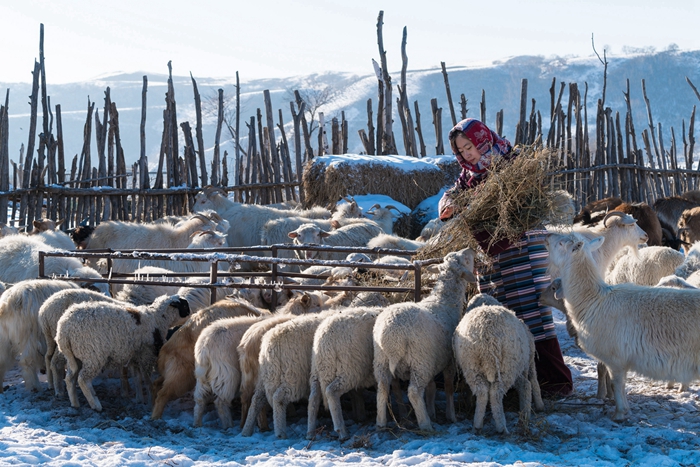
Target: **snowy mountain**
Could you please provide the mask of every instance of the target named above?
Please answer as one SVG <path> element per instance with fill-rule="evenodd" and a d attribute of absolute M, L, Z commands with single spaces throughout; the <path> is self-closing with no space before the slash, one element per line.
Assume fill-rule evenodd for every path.
<path fill-rule="evenodd" d="M 534 98 L 544 126 L 548 126 L 550 115 L 550 90 L 554 78 L 556 94 L 562 82 L 567 84 L 562 101 L 565 109 L 568 102 L 568 84 L 575 82 L 586 97 L 589 124 L 594 126 L 596 102 L 602 95 L 604 67 L 598 58 L 520 56 L 487 64 L 471 65 L 447 64 L 450 86 L 458 120 L 460 95 L 464 94 L 468 101 L 469 116 L 478 117 L 482 91 L 486 92 L 486 123 L 494 123 L 497 110 L 504 110 L 504 135 L 513 139 L 519 112 L 522 79 L 528 79 L 528 114 Z M 623 125 L 626 106 L 623 95 L 629 79 L 631 103 L 638 134 L 648 125 L 647 112 L 642 92 L 642 79 L 645 84 L 655 126 L 662 124 L 665 145 L 668 149 L 672 126 L 680 146 L 682 125 L 687 129 L 693 107 L 700 103 L 685 78 L 700 86 L 700 51 L 683 52 L 668 50 L 660 53 L 609 57 L 606 104 L 621 114 Z M 367 127 L 367 100 L 371 99 L 376 120 L 377 81 L 372 70 L 365 76 L 338 73 L 245 81 L 245 70 L 241 74 L 241 135 L 247 136 L 246 122 L 260 109 L 264 112 L 263 90 L 270 90 L 275 121 L 281 108 L 288 139 L 292 136 L 290 104 L 292 91 L 328 88 L 336 94 L 335 99 L 320 108 L 330 129 L 330 119 L 344 113 L 349 125 L 349 153 L 360 153 L 363 149 L 357 131 Z M 52 85 L 50 65 L 46 71 L 52 112 L 60 103 L 67 161 L 81 151 L 88 100 L 95 102 L 95 112 L 102 112 L 105 88 L 109 87 L 120 114 L 121 139 L 128 165 L 138 160 L 143 74 L 138 73 L 103 76 L 88 82 Z M 407 90 L 412 111 L 414 100 L 419 104 L 424 138 L 428 155 L 435 155 L 435 137 L 429 103 L 434 97 L 442 109 L 443 133 L 452 125 L 441 69 L 436 69 L 410 70 L 407 74 Z M 10 158 L 18 162 L 21 143 L 27 145 L 30 107 L 31 84 L 0 83 L 0 90 L 9 90 L 10 138 Z M 162 115 L 168 75 L 148 75 L 146 149 L 151 168 L 157 164 L 163 126 Z M 191 77 L 176 74 L 182 73 L 174 63 L 174 82 L 179 124 L 185 120 L 195 127 L 194 98 Z M 235 77 L 227 80 L 198 77 L 194 74 L 203 102 L 216 101 L 217 89 L 222 88 L 227 99 L 235 97 Z M 216 112 L 210 103 L 203 130 L 205 144 L 211 156 L 216 130 Z M 400 119 L 395 115 L 394 124 L 399 154 L 404 152 L 400 131 Z M 394 85 L 400 83 L 400 72 L 391 72 Z M 232 157 L 233 145 L 228 142 L 222 146 Z M 231 139 L 225 128 L 222 133 L 222 142 Z M 96 155 L 93 120 L 93 159 Z M 399 94 L 394 87 L 393 99 Z"/>

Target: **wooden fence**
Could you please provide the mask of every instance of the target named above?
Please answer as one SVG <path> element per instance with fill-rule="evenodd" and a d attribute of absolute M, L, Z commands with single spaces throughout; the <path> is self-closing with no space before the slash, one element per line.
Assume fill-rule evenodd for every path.
<path fill-rule="evenodd" d="M 176 103 L 170 66 L 161 144 L 156 172 L 150 172 L 145 147 L 147 76 L 143 78 L 139 161 L 127 168 L 121 145 L 118 110 L 107 87 L 101 116 L 93 101 L 87 105 L 82 152 L 67 165 L 64 153 L 60 103 L 52 112 L 45 79 L 42 24 L 39 61 L 35 61 L 30 108 L 30 125 L 26 151 L 20 151 L 20 164 L 10 161 L 8 142 L 8 88 L 4 105 L 0 105 L 0 209 L 7 211 L 9 225 L 24 226 L 41 217 L 64 220 L 63 228 L 115 219 L 145 222 L 169 215 L 188 214 L 197 190 L 206 185 L 220 186 L 234 193 L 238 202 L 267 204 L 300 199 L 304 190 L 297 190 L 304 165 L 318 155 L 347 153 L 349 128 L 343 112 L 328 125 L 319 112 L 317 140 L 312 143 L 307 107 L 298 91 L 289 106 L 293 124 L 292 141 L 286 136 L 282 109 L 274 115 L 269 91 L 264 91 L 264 107 L 247 121 L 247 148 L 240 147 L 240 86 L 237 76 L 235 123 L 223 118 L 223 89 L 218 93 L 218 116 L 213 156 L 209 164 L 204 157 L 201 102 L 196 81 L 192 78 L 196 116 L 194 132 L 189 122 L 177 122 Z M 700 167 L 693 169 L 695 106 L 689 112 L 688 126 L 683 121 L 681 150 L 673 127 L 669 143 L 663 140 L 661 123 L 654 123 L 643 80 L 642 85 L 648 118 L 639 143 L 629 97 L 629 80 L 625 95 L 627 107 L 621 111 L 605 107 L 605 89 L 595 104 L 596 125 L 589 129 L 588 120 L 587 84 L 582 92 L 577 83 L 558 83 L 554 78 L 550 89 L 549 130 L 543 133 L 543 117 L 534 100 L 528 101 L 527 80 L 522 80 L 519 120 L 513 140 L 515 144 L 537 144 L 550 149 L 557 163 L 566 168 L 555 175 L 556 181 L 573 194 L 579 205 L 607 196 L 619 196 L 628 201 L 643 201 L 651 204 L 657 199 L 699 188 Z M 367 102 L 367 129 L 358 132 L 366 153 L 380 156 L 399 152 L 395 141 L 403 141 L 405 154 L 416 157 L 427 156 L 418 101 L 414 102 L 412 114 L 406 91 L 406 32 L 402 46 L 403 67 L 394 111 L 381 31 L 383 15 L 380 11 L 377 28 L 381 65 L 375 62 L 379 98 L 374 118 L 372 99 Z M 442 114 L 437 97 L 430 100 L 436 154 L 444 154 Z M 234 138 L 234 167 L 228 167 L 228 153 L 220 154 L 221 133 L 225 124 Z M 441 64 L 452 125 L 458 121 L 445 64 Z M 459 103 L 460 119 L 467 117 L 466 96 L 461 94 Z M 500 110 L 493 125 L 497 133 L 503 134 L 503 114 Z M 398 113 L 402 137 L 396 139 L 391 126 Z M 482 90 L 479 119 L 486 121 L 485 94 Z M 95 165 L 91 151 L 93 130 L 97 149 Z M 42 117 L 40 134 L 36 136 L 40 104 Z M 686 80 L 700 100 L 700 94 L 690 80 Z M 180 132 L 186 145 L 179 148 Z"/>

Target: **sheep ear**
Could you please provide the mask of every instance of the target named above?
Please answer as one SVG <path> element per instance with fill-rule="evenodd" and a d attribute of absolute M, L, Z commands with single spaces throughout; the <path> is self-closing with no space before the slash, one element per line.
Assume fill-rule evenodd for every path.
<path fill-rule="evenodd" d="M 333 229 L 337 229 L 341 227 L 340 223 L 336 220 L 332 220 L 330 224 Z"/>
<path fill-rule="evenodd" d="M 303 293 L 302 295 L 301 302 L 305 305 L 306 305 L 310 302 L 311 298 L 310 297 L 307 293 Z"/>
<path fill-rule="evenodd" d="M 478 282 L 472 271 L 467 271 L 467 273 L 466 275 L 469 283 L 470 282 L 474 283 Z"/>
<path fill-rule="evenodd" d="M 588 242 L 590 243 L 588 243 L 590 251 L 595 251 L 603 245 L 605 238 L 603 237 L 598 237 Z"/>
<path fill-rule="evenodd" d="M 37 220 L 34 220 L 32 223 L 34 228 L 38 228 L 37 229 L 41 226 L 41 222 Z"/>
<path fill-rule="evenodd" d="M 56 225 L 57 229 L 60 225 L 62 225 L 65 219 L 60 219 L 56 221 Z"/>
<path fill-rule="evenodd" d="M 292 238 L 296 238 L 298 237 L 298 233 L 295 231 L 293 231 L 288 233 L 288 237 Z"/>
<path fill-rule="evenodd" d="M 320 231 L 320 234 L 321 238 L 326 238 L 330 236 L 332 234 L 324 231 Z"/>

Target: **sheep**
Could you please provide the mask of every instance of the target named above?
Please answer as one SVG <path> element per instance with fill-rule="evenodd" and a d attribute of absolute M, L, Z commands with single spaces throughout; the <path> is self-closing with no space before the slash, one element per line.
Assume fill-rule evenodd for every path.
<path fill-rule="evenodd" d="M 535 367 L 535 348 L 534 337 L 525 323 L 516 316 L 514 312 L 501 305 L 497 300 L 489 296 L 481 297 L 477 295 L 470 300 L 465 314 L 453 334 L 453 346 L 456 360 L 471 390 L 476 395 L 476 406 L 473 425 L 476 432 L 482 429 L 486 406 L 489 401 L 497 432 L 508 434 L 503 407 L 503 398 L 508 389 L 515 386 L 519 392 L 521 417 L 527 422 L 531 409 L 531 401 L 534 399 L 536 410 L 544 410 Z M 481 304 L 486 297 L 491 298 L 485 304 Z"/>
<path fill-rule="evenodd" d="M 299 293 L 284 307 L 249 328 L 242 338 L 237 348 L 241 373 L 240 393 L 241 403 L 241 427 L 242 429 L 247 418 L 253 396 L 255 392 L 258 379 L 260 347 L 263 336 L 274 327 L 299 315 L 319 312 L 324 306 L 324 298 L 322 294 L 312 293 Z M 267 429 L 267 416 L 263 408 L 259 416 L 261 429 Z"/>
<path fill-rule="evenodd" d="M 314 335 L 311 360 L 310 393 L 308 403 L 308 418 L 307 439 L 313 439 L 316 434 L 317 415 L 321 399 L 330 411 L 335 432 L 339 435 L 340 440 L 348 439 L 348 433 L 344 423 L 339 397 L 352 390 L 375 386 L 373 370 L 373 347 L 372 332 L 377 316 L 384 310 L 380 308 L 371 308 L 361 307 L 345 309 L 340 313 L 329 316 L 320 324 Z"/>
<path fill-rule="evenodd" d="M 447 405 L 447 416 L 451 421 L 455 421 L 453 394 L 453 381 L 455 370 L 450 339 L 460 319 L 464 304 L 468 282 L 477 282 L 473 274 L 475 252 L 469 248 L 456 252 L 449 253 L 439 268 L 438 280 L 430 295 L 418 303 L 398 303 L 390 306 L 377 319 L 373 330 L 374 352 L 374 373 L 377 384 L 377 428 L 385 427 L 387 422 L 388 390 L 392 377 L 409 381 L 408 396 L 416 414 L 420 430 L 431 431 L 432 427 L 423 396 L 427 386 L 438 373 L 443 372 Z"/>
<path fill-rule="evenodd" d="M 331 232 L 327 232 L 312 224 L 304 224 L 288 234 L 295 244 L 311 244 L 335 246 L 362 247 L 366 246 L 368 241 L 373 238 L 382 233 L 381 228 L 375 223 L 371 221 L 360 223 L 352 224 L 341 227 Z M 306 250 L 303 259 L 324 259 L 341 260 L 345 257 L 347 253 L 338 253 L 326 251 L 316 251 Z"/>
<path fill-rule="evenodd" d="M 694 273 L 700 269 L 700 242 L 695 242 L 685 251 L 685 258 L 682 264 L 677 267 L 674 273 L 681 278 L 687 279 Z"/>
<path fill-rule="evenodd" d="M 427 222 L 425 226 L 424 225 L 422 229 L 419 238 L 418 236 L 415 241 L 426 242 L 438 233 L 442 228 L 445 224 L 445 222 L 438 218 L 434 218 Z"/>
<path fill-rule="evenodd" d="M 10 226 L 4 223 L 0 223 L 0 238 L 11 235 L 14 235 L 19 234 L 19 230 L 15 227 L 14 226 Z"/>
<path fill-rule="evenodd" d="M 256 387 L 241 435 L 247 437 L 252 435 L 255 423 L 266 399 L 272 405 L 275 435 L 279 438 L 286 439 L 286 408 L 288 404 L 309 396 L 310 389 L 309 384 L 312 345 L 315 331 L 322 321 L 329 315 L 338 312 L 333 309 L 316 314 L 309 314 L 295 317 L 285 322 L 278 324 L 263 336 L 260 346 L 258 379 Z"/>
<path fill-rule="evenodd" d="M 383 248 L 400 250 L 413 251 L 420 249 L 425 245 L 425 242 L 407 239 L 396 235 L 381 234 L 367 241 L 367 248 Z"/>
<path fill-rule="evenodd" d="M 194 392 L 195 405 L 193 426 L 198 427 L 202 426 L 202 418 L 208 401 L 213 398 L 220 421 L 222 430 L 233 426 L 230 404 L 239 390 L 241 375 L 240 376 L 239 360 L 236 348 L 245 332 L 255 323 L 262 319 L 258 316 L 240 316 L 233 318 L 225 318 L 217 320 L 204 329 L 197 340 L 194 349 L 194 355 L 195 367 L 194 374 L 196 381 Z"/>
<path fill-rule="evenodd" d="M 203 330 L 217 319 L 241 316 L 262 316 L 269 313 L 245 302 L 224 299 L 191 315 L 184 325 L 177 330 L 163 346 L 158 356 L 157 367 L 160 376 L 154 383 L 154 390 L 156 397 L 150 419 L 161 419 L 166 403 L 184 395 L 195 387 L 196 381 L 194 374 L 195 365 L 194 356 L 194 347 L 198 338 Z"/>
<path fill-rule="evenodd" d="M 130 284 L 124 284 L 122 289 L 115 294 L 115 298 L 123 302 L 127 302 L 136 305 L 144 305 L 151 304 L 158 296 L 177 294 L 180 288 L 180 283 L 173 283 L 173 285 Z M 151 266 L 145 266 L 139 268 L 134 271 L 136 281 L 146 280 L 159 281 L 168 281 L 166 274 L 172 274 L 173 270 Z"/>
<path fill-rule="evenodd" d="M 225 191 L 219 188 L 211 187 L 206 187 L 196 195 L 195 211 L 199 212 L 200 206 L 210 206 L 229 222 L 230 227 L 228 233 L 227 242 L 230 247 L 244 247 L 258 245 L 260 241 L 260 233 L 263 227 L 268 221 L 284 217 L 305 217 L 314 219 L 321 218 L 329 218 L 331 213 L 326 210 L 317 208 L 303 211 L 295 211 L 250 204 L 243 204 L 235 202 L 227 198 Z M 212 204 L 203 204 L 204 200 Z"/>
<path fill-rule="evenodd" d="M 6 372 L 14 363 L 18 356 L 26 389 L 31 390 L 37 390 L 39 386 L 38 374 L 44 362 L 43 356 L 46 346 L 44 338 L 39 326 L 38 315 L 41 304 L 56 292 L 67 289 L 77 289 L 78 285 L 69 281 L 38 279 L 32 279 L 19 282 L 4 293 L 0 298 L 0 394 L 2 390 L 2 383 Z"/>
<path fill-rule="evenodd" d="M 574 235 L 551 234 L 547 240 L 551 263 L 555 263 L 561 272 L 562 285 L 565 291 L 565 305 L 579 336 L 579 342 L 583 350 L 605 364 L 610 373 L 614 393 L 615 409 L 613 420 L 623 420 L 629 409 L 625 392 L 626 372 L 631 371 L 656 379 L 678 381 L 687 384 L 700 376 L 700 343 L 696 337 L 700 332 L 700 291 L 689 289 L 659 288 L 629 284 L 608 285 L 603 280 L 592 259 L 591 252 L 602 245 L 605 240 L 601 238 L 588 241 Z"/>
<path fill-rule="evenodd" d="M 36 236 L 13 235 L 6 237 L 0 238 L 0 281 L 7 283 L 16 283 L 21 281 L 38 277 L 39 273 L 38 263 L 40 251 L 48 252 L 55 251 L 53 247 L 42 241 Z M 79 259 L 70 257 L 46 257 L 44 263 L 44 275 L 49 277 L 54 276 L 65 276 L 89 279 L 102 279 L 101 275 L 95 270 L 82 264 Z M 87 281 L 88 284 L 94 284 L 94 287 L 105 294 L 109 294 L 109 285 L 105 283 Z"/>
<path fill-rule="evenodd" d="M 108 363 L 124 366 L 128 364 L 135 364 L 141 376 L 150 375 L 168 329 L 181 319 L 189 316 L 189 304 L 176 295 L 159 297 L 152 305 L 133 308 L 114 303 L 100 302 L 88 302 L 71 306 L 58 321 L 56 337 L 59 351 L 65 356 L 68 365 L 65 380 L 67 390 L 72 407 L 79 407 L 75 383 L 77 381 L 91 408 L 99 413 L 103 408 L 92 386 L 92 380 Z"/>
<path fill-rule="evenodd" d="M 67 309 L 74 304 L 88 302 L 104 302 L 127 304 L 120 300 L 108 297 L 101 293 L 92 290 L 68 288 L 52 294 L 40 307 L 38 311 L 38 323 L 46 343 L 46 350 L 44 357 L 47 378 L 49 389 L 53 388 L 56 395 L 62 394 L 62 387 L 58 382 L 62 379 L 65 368 L 65 359 L 57 352 L 56 335 L 58 321 Z"/>
<path fill-rule="evenodd" d="M 662 277 L 672 274 L 684 262 L 685 256 L 680 252 L 668 247 L 658 246 L 649 247 L 638 250 L 628 251 L 627 254 L 618 257 L 605 277 L 605 281 L 610 284 L 618 284 L 626 282 L 632 282 L 640 285 L 653 286 L 657 284 Z"/>

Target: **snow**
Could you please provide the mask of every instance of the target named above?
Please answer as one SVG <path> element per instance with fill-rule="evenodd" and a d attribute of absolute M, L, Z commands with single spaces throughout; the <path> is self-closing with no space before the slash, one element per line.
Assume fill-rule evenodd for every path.
<path fill-rule="evenodd" d="M 32 394 L 24 389 L 19 369 L 14 367 L 6 376 L 4 394 L 0 395 L 0 465 L 189 466 L 231 466 L 253 464 L 276 466 L 386 465 L 397 466 L 594 466 L 683 466 L 700 465 L 700 420 L 698 412 L 698 386 L 693 384 L 685 394 L 666 389 L 666 383 L 630 375 L 627 384 L 631 410 L 630 419 L 621 423 L 611 422 L 612 403 L 596 400 L 596 363 L 576 348 L 566 332 L 563 315 L 555 310 L 555 322 L 562 350 L 575 379 L 575 394 L 565 399 L 545 400 L 546 411 L 532 415 L 528 434 L 517 422 L 517 411 L 505 412 L 511 435 L 496 434 L 488 412 L 482 435 L 473 434 L 471 421 L 458 401 L 458 422 L 450 425 L 444 418 L 444 401 L 438 396 L 436 432 L 431 435 L 420 434 L 410 427 L 403 429 L 390 422 L 388 430 L 376 431 L 371 416 L 365 424 L 358 424 L 346 418 L 352 438 L 342 444 L 329 435 L 330 419 L 327 414 L 321 416 L 319 426 L 326 425 L 314 441 L 305 440 L 306 425 L 305 406 L 297 406 L 297 416 L 289 417 L 288 440 L 278 440 L 272 431 L 243 438 L 237 426 L 222 432 L 213 408 L 206 414 L 202 428 L 192 428 L 194 403 L 191 395 L 169 403 L 161 420 L 149 420 L 150 408 L 119 397 L 119 379 L 105 374 L 95 380 L 95 388 L 105 407 L 102 413 L 92 412 L 79 391 L 82 406 L 78 409 L 71 408 L 67 398 L 56 399 L 47 389 Z M 365 396 L 370 415 L 373 407 L 373 393 L 367 391 Z M 234 417 L 240 417 L 239 408 L 234 408 Z"/>
<path fill-rule="evenodd" d="M 437 169 L 439 164 L 452 162 L 455 159 L 453 155 L 430 156 L 422 158 L 418 158 L 402 155 L 393 155 L 379 156 L 359 154 L 345 154 L 341 155 L 331 155 L 314 158 L 314 163 L 322 163 L 329 167 L 339 165 L 344 163 L 349 164 L 355 164 L 388 165 L 395 169 L 407 171 L 415 171 L 424 170 L 427 168 Z"/>
<path fill-rule="evenodd" d="M 412 425 L 400 427 L 391 422 L 386 430 L 376 430 L 373 423 L 374 393 L 365 390 L 368 420 L 360 424 L 347 417 L 351 439 L 341 443 L 331 436 L 332 423 L 327 413 L 320 413 L 318 437 L 312 441 L 306 440 L 306 413 L 304 404 L 296 406 L 296 416 L 288 416 L 288 440 L 278 440 L 272 431 L 242 438 L 238 426 L 222 431 L 213 407 L 205 414 L 202 428 L 193 428 L 193 400 L 191 394 L 167 404 L 162 420 L 150 420 L 150 408 L 119 396 L 119 377 L 105 373 L 94 381 L 95 389 L 105 408 L 100 414 L 91 410 L 80 392 L 81 408 L 71 408 L 67 397 L 57 399 L 45 388 L 34 394 L 25 390 L 19 367 L 12 368 L 5 376 L 4 394 L 0 394 L 0 465 L 33 466 L 233 466 L 253 464 L 280 466 L 452 466 L 494 467 L 499 466 L 642 466 L 700 466 L 700 387 L 696 384 L 683 394 L 666 388 L 666 382 L 654 381 L 632 374 L 628 375 L 627 388 L 631 410 L 628 420 L 618 423 L 612 421 L 613 402 L 596 400 L 596 362 L 578 349 L 566 332 L 564 315 L 554 309 L 556 330 L 565 360 L 574 377 L 575 393 L 567 398 L 545 400 L 545 411 L 532 414 L 527 430 L 518 424 L 518 413 L 512 409 L 505 412 L 510 435 L 497 435 L 488 411 L 483 432 L 475 435 L 461 392 L 457 394 L 457 423 L 451 425 L 444 417 L 444 396 L 438 392 L 436 430 L 433 434 L 420 434 Z M 381 194 L 354 197 L 365 210 L 375 203 L 399 205 Z M 435 209 L 440 194 L 421 203 L 428 213 Z M 241 414 L 237 404 L 233 409 L 236 423 Z"/>

